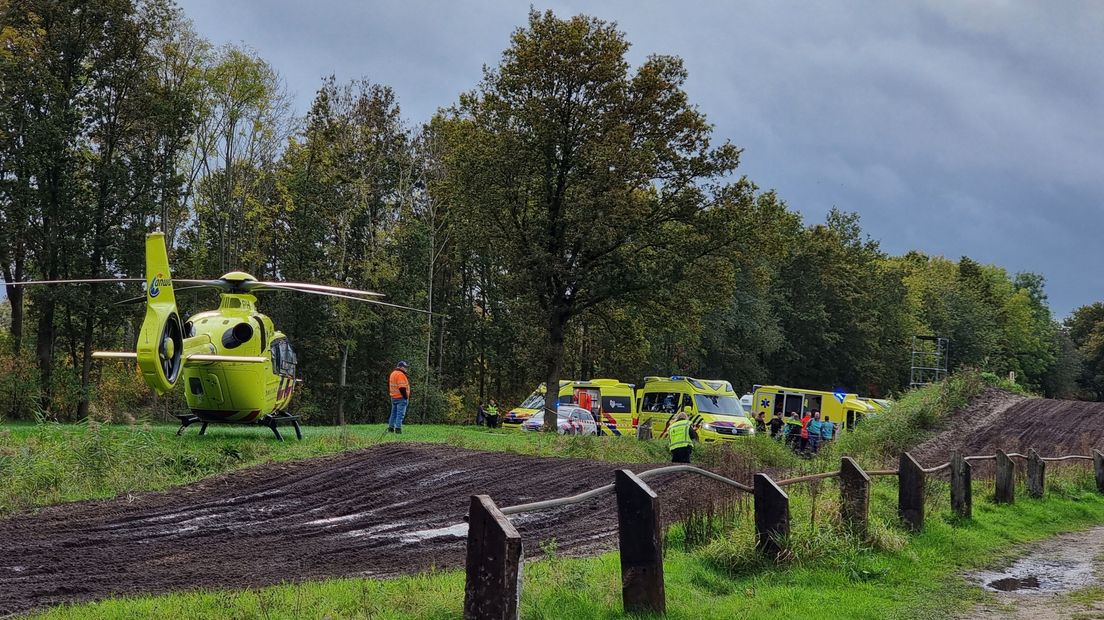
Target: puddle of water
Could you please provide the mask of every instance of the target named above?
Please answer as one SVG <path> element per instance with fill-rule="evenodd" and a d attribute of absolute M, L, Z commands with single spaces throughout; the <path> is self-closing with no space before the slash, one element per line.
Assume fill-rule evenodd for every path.
<path fill-rule="evenodd" d="M 1094 583 L 1094 569 L 1092 553 L 1060 551 L 1047 554 L 1044 560 L 1042 552 L 1019 560 L 1005 570 L 979 572 L 973 576 L 989 591 L 1026 594 L 1065 592 L 1085 587 Z"/>
<path fill-rule="evenodd" d="M 467 536 L 468 532 L 468 523 L 460 523 L 451 526 L 440 528 L 403 533 L 400 537 L 400 542 L 405 544 L 418 542 L 429 539 L 449 536 L 463 538 Z"/>
<path fill-rule="evenodd" d="M 1005 592 L 1016 591 L 1024 589 L 1038 589 L 1040 585 L 1039 579 L 1033 575 L 1021 578 L 1019 577 L 1009 577 L 996 580 L 986 584 L 987 588 Z"/>

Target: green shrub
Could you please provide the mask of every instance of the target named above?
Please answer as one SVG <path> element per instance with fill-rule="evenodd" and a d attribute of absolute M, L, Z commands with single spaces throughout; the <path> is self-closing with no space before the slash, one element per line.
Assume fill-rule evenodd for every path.
<path fill-rule="evenodd" d="M 942 382 L 909 391 L 891 405 L 886 412 L 863 421 L 853 432 L 843 433 L 837 441 L 833 442 L 830 453 L 831 458 L 843 454 L 861 457 L 876 462 L 889 458 L 897 458 L 899 454 L 915 445 L 939 425 L 942 420 L 953 412 L 966 406 L 988 386 L 980 373 L 973 369 L 963 369 Z"/>
<path fill-rule="evenodd" d="M 430 423 L 438 423 L 451 422 L 453 417 L 457 415 L 452 408 L 454 404 L 447 393 L 433 384 L 422 386 L 418 391 L 412 394 L 412 411 L 408 411 L 407 417 Z"/>
<path fill-rule="evenodd" d="M 1029 390 L 1008 377 L 1003 377 L 991 372 L 981 372 L 980 379 L 989 386 L 994 387 L 1017 394 L 1025 396 L 1035 396 Z"/>
<path fill-rule="evenodd" d="M 132 423 L 136 422 L 141 412 L 155 402 L 155 397 L 143 380 L 137 365 L 109 363 L 102 366 L 99 376 L 93 382 L 91 388 L 90 417 L 99 421 Z"/>
<path fill-rule="evenodd" d="M 30 353 L 21 351 L 12 354 L 5 338 L 0 343 L 0 422 L 5 418 L 26 420 L 33 419 L 38 411 L 41 392 L 40 387 L 39 375 L 35 361 Z"/>

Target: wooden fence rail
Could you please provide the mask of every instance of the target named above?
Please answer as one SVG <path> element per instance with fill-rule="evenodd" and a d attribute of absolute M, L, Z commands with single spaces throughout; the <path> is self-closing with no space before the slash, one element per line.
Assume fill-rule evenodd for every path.
<path fill-rule="evenodd" d="M 660 467 L 636 473 L 624 469 L 616 471 L 614 483 L 568 497 L 499 508 L 485 495 L 472 496 L 470 505 L 464 619 L 514 620 L 519 617 L 522 580 L 523 551 L 521 537 L 508 519 L 508 515 L 544 510 L 585 501 L 612 491 L 616 493 L 622 578 L 622 595 L 625 612 L 665 613 L 662 553 L 663 538 L 659 520 L 659 498 L 644 480 L 676 473 L 690 473 L 710 478 L 753 496 L 757 551 L 775 559 L 784 553 L 790 528 L 789 498 L 785 486 L 839 477 L 841 521 L 860 537 L 868 533 L 871 477 L 878 476 L 898 476 L 898 515 L 906 529 L 918 533 L 923 527 L 927 475 L 949 470 L 952 511 L 960 518 L 970 519 L 972 512 L 971 461 L 996 461 L 995 500 L 999 503 L 1015 502 L 1014 458 L 1027 460 L 1027 495 L 1038 498 L 1045 494 L 1046 463 L 1073 460 L 1092 460 L 1097 491 L 1104 493 L 1104 453 L 1094 449 L 1091 454 L 1042 457 L 1033 448 L 1025 455 L 1020 453 L 964 456 L 955 451 L 948 462 L 924 469 L 909 453 L 902 453 L 897 470 L 864 470 L 851 457 L 843 457 L 838 470 L 775 481 L 765 473 L 756 473 L 750 486 L 698 467 L 683 465 Z"/>

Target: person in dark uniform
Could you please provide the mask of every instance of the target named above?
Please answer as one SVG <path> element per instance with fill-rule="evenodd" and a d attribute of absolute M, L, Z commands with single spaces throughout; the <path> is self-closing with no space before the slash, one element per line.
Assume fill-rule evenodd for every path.
<path fill-rule="evenodd" d="M 770 431 L 770 438 L 777 438 L 782 430 L 785 423 L 784 422 L 781 416 L 781 412 L 776 412 L 768 424 Z"/>

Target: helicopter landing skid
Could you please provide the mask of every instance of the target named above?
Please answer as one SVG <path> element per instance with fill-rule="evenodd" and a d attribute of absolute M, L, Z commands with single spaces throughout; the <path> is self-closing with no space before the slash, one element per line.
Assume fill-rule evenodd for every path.
<path fill-rule="evenodd" d="M 272 430 L 277 440 L 284 441 L 278 429 L 278 424 L 282 422 L 290 422 L 294 430 L 298 440 L 302 440 L 302 434 L 298 416 L 294 415 L 287 411 L 279 411 L 268 415 L 257 421 L 257 423 L 266 426 Z"/>
<path fill-rule="evenodd" d="M 180 420 L 181 424 L 180 428 L 177 430 L 176 435 L 181 436 L 187 427 L 194 423 L 200 423 L 201 425 L 199 435 L 205 435 L 208 423 L 193 414 L 177 414 L 176 417 Z"/>
<path fill-rule="evenodd" d="M 275 412 L 253 422 L 249 422 L 244 424 L 257 424 L 271 429 L 277 440 L 284 441 L 278 427 L 279 423 L 291 423 L 298 440 L 302 440 L 302 434 L 299 417 L 287 411 Z M 176 433 L 177 437 L 182 435 L 186 428 L 192 424 L 199 423 L 200 427 L 199 435 L 205 435 L 209 422 L 204 420 L 193 414 L 177 414 L 176 417 L 180 420 L 181 424 Z"/>

